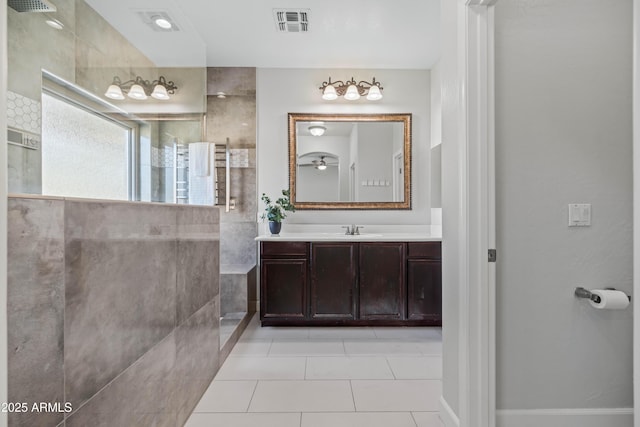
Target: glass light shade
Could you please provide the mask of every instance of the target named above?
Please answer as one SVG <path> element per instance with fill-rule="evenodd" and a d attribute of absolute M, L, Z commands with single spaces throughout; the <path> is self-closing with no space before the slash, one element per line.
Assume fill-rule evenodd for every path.
<path fill-rule="evenodd" d="M 170 99 L 170 97 L 165 86 L 159 84 L 157 85 L 156 85 L 151 95 L 154 98 L 160 100 L 166 100 Z"/>
<path fill-rule="evenodd" d="M 111 85 L 110 85 L 105 93 L 105 96 L 111 99 L 119 100 L 123 100 L 126 98 L 125 97 L 121 89 L 118 85 L 113 84 Z"/>
<path fill-rule="evenodd" d="M 325 164 L 319 164 L 316 168 L 319 170 L 325 170 L 327 169 L 327 165 Z"/>
<path fill-rule="evenodd" d="M 333 100 L 337 99 L 338 96 L 336 90 L 334 86 L 330 85 L 326 86 L 323 92 L 322 98 L 326 100 Z"/>
<path fill-rule="evenodd" d="M 373 101 L 381 99 L 383 97 L 379 87 L 374 85 L 370 88 L 366 98 Z"/>
<path fill-rule="evenodd" d="M 308 127 L 308 129 L 312 136 L 321 136 L 325 133 L 326 129 L 326 127 L 319 125 L 313 125 Z"/>
<path fill-rule="evenodd" d="M 345 99 L 350 100 L 356 100 L 360 98 L 360 95 L 356 86 L 352 84 L 348 87 L 346 92 L 344 96 Z"/>
<path fill-rule="evenodd" d="M 143 100 L 147 99 L 147 95 L 146 95 L 142 86 L 138 84 L 134 84 L 131 88 L 128 93 L 128 97 L 138 100 Z"/>

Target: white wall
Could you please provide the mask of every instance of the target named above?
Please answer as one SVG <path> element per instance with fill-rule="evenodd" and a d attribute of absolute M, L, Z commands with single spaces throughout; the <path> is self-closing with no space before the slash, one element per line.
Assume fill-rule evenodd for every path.
<path fill-rule="evenodd" d="M 499 0 L 496 7 L 496 102 L 497 226 L 499 259 L 497 269 L 497 408 L 505 410 L 543 410 L 559 408 L 632 408 L 632 311 L 598 311 L 573 296 L 575 286 L 590 288 L 616 287 L 630 294 L 632 286 L 632 125 L 631 105 L 632 83 L 632 1 L 569 0 L 539 1 Z M 568 228 L 567 209 L 568 203 L 592 203 L 592 227 Z M 525 425 L 517 413 L 503 413 L 501 426 Z M 562 425 L 582 425 L 567 418 Z M 540 419 L 537 425 L 557 425 Z M 610 418 L 598 425 L 615 425 Z"/>
<path fill-rule="evenodd" d="M 459 391 L 459 331 L 460 325 L 459 318 L 460 308 L 459 293 L 460 279 L 458 261 L 459 255 L 464 249 L 459 243 L 462 233 L 461 218 L 457 213 L 461 211 L 460 196 L 460 175 L 466 166 L 461 162 L 459 154 L 463 145 L 463 135 L 459 125 L 463 120 L 465 112 L 461 100 L 461 94 L 464 87 L 463 74 L 459 64 L 458 52 L 462 50 L 458 38 L 458 26 L 463 26 L 463 19 L 459 17 L 459 10 L 465 7 L 462 1 L 442 1 L 442 8 L 443 54 L 440 62 L 442 89 L 442 221 L 443 240 L 442 245 L 443 268 L 442 275 L 443 287 L 442 291 L 443 305 L 443 352 L 446 356 L 443 360 L 443 415 L 447 427 L 456 424 L 460 404 Z"/>
<path fill-rule="evenodd" d="M 288 160 L 287 113 L 413 113 L 413 167 L 412 176 L 413 188 L 412 211 L 299 211 L 288 216 L 284 223 L 304 223 L 341 224 L 351 223 L 366 224 L 407 224 L 430 225 L 430 74 L 428 70 L 398 70 L 308 69 L 257 69 L 258 134 L 257 150 L 258 176 L 258 194 L 266 193 L 273 196 L 278 195 L 282 189 L 288 188 Z M 319 86 L 330 77 L 334 80 L 344 80 L 353 77 L 357 80 L 369 80 L 375 76 L 376 80 L 382 82 L 384 99 L 377 102 L 370 102 L 363 99 L 353 102 L 339 100 L 331 102 L 322 100 Z"/>

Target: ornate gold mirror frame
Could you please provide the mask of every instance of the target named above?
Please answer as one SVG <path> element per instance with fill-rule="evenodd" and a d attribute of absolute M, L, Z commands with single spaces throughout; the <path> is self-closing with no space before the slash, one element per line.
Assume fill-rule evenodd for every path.
<path fill-rule="evenodd" d="M 304 210 L 317 210 L 342 209 L 355 210 L 360 209 L 411 210 L 411 161 L 412 117 L 410 113 L 404 114 L 322 114 L 288 113 L 289 164 L 289 187 L 291 194 L 291 200 L 297 209 Z M 402 144 L 403 148 L 403 196 L 402 201 L 301 201 L 296 199 L 297 191 L 298 149 L 297 130 L 299 122 L 323 122 L 327 123 L 336 122 L 398 122 L 403 124 L 404 131 Z M 360 186 L 360 181 L 355 183 Z"/>

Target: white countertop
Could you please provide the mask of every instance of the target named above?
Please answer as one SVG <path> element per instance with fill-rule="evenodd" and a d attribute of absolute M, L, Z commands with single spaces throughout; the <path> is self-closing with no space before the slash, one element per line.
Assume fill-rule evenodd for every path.
<path fill-rule="evenodd" d="M 379 241 L 408 242 L 417 242 L 438 241 L 442 240 L 441 236 L 428 233 L 401 233 L 397 232 L 385 233 L 363 233 L 359 235 L 347 235 L 337 232 L 332 233 L 330 232 L 300 232 L 288 233 L 282 232 L 278 235 L 272 235 L 268 234 L 256 236 L 255 241 L 304 241 L 319 242 L 328 241 L 347 242 L 351 241 L 356 242 L 375 242 Z"/>

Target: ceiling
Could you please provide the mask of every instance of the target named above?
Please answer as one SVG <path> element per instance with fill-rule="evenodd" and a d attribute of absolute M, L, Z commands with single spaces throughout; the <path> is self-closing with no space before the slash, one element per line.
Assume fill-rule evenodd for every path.
<path fill-rule="evenodd" d="M 160 67 L 193 66 L 291 68 L 362 68 L 429 69 L 439 60 L 441 47 L 440 0 L 290 0 L 286 2 L 267 0 L 85 0 L 89 4 L 132 43 Z M 309 33 L 282 33 L 277 30 L 273 9 L 300 8 L 309 9 Z M 156 11 L 168 14 L 180 29 L 175 32 L 156 32 L 138 16 L 141 11 Z"/>

